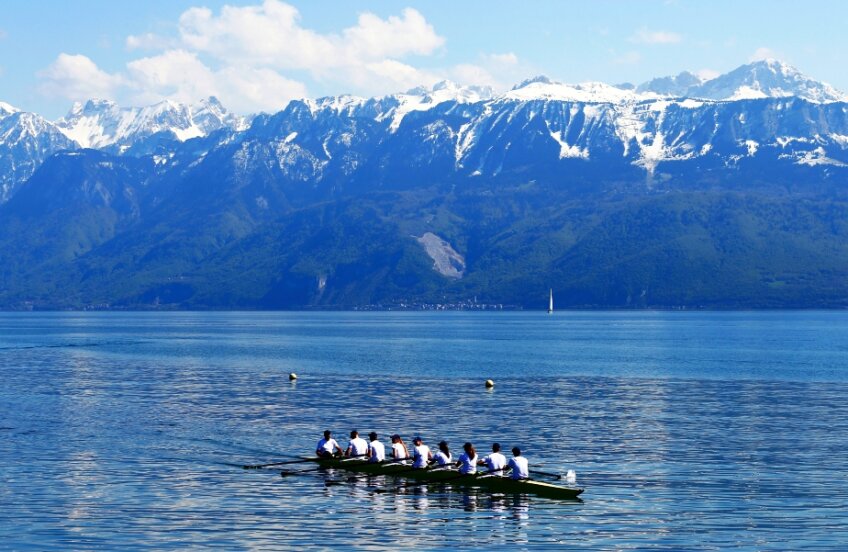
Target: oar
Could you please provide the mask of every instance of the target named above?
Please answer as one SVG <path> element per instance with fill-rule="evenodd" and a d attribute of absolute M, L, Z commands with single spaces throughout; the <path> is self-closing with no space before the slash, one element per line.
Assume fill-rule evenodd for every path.
<path fill-rule="evenodd" d="M 394 490 L 397 490 L 427 484 L 441 484 L 465 478 L 472 478 L 476 479 L 482 476 L 490 475 L 496 472 L 508 469 L 508 466 L 497 470 L 471 474 L 460 474 L 455 477 L 451 477 L 446 479 L 431 481 L 425 480 L 412 482 L 397 486 Z M 381 493 L 389 492 L 389 489 L 382 488 L 374 489 L 374 492 Z M 430 470 L 434 471 L 439 471 L 446 466 L 439 466 Z"/>
<path fill-rule="evenodd" d="M 323 470 L 328 468 L 328 466 L 319 466 L 317 467 L 304 470 L 288 471 L 281 471 L 280 473 L 281 477 L 286 477 L 290 475 L 295 475 L 305 473 L 309 473 L 318 471 Z M 344 462 L 368 456 L 368 454 L 362 454 L 340 459 L 340 462 Z M 316 457 L 308 460 L 313 462 L 320 459 Z"/>
<path fill-rule="evenodd" d="M 284 461 L 264 464 L 254 465 L 242 465 L 243 469 L 258 469 L 273 466 L 293 464 L 311 462 L 316 461 L 317 457 L 315 458 L 303 458 L 296 460 Z"/>
<path fill-rule="evenodd" d="M 400 473 L 404 473 L 409 470 L 399 470 L 399 471 L 380 473 L 368 473 L 354 472 L 358 479 L 361 479 L 364 475 L 365 477 L 382 476 L 393 476 Z M 375 463 L 369 463 L 368 466 L 390 466 L 400 464 L 410 459 L 408 458 L 399 458 L 401 459 L 386 460 Z M 339 480 L 328 480 L 325 482 L 327 486 L 337 485 L 343 482 Z M 302 473 L 311 471 L 313 470 L 300 470 L 293 473 Z"/>
<path fill-rule="evenodd" d="M 576 473 L 572 470 L 568 470 L 567 474 L 565 475 L 548 472 L 537 470 L 530 470 L 530 475 L 540 475 L 549 477 L 561 480 L 565 477 L 566 481 L 573 484 L 576 480 Z"/>
<path fill-rule="evenodd" d="M 529 470 L 530 474 L 535 475 L 540 475 L 550 477 L 555 479 L 560 480 L 562 479 L 562 475 L 560 474 L 548 472 L 537 470 Z"/>

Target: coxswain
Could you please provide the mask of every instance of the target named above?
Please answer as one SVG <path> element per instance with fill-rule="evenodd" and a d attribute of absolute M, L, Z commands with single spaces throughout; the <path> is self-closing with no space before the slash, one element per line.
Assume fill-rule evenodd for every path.
<path fill-rule="evenodd" d="M 378 434 L 372 431 L 369 435 L 370 442 L 369 445 L 369 462 L 376 463 L 385 461 L 385 447 L 378 439 Z"/>
<path fill-rule="evenodd" d="M 461 474 L 470 475 L 476 473 L 476 467 L 478 460 L 477 454 L 473 446 L 470 442 L 466 442 L 463 447 L 464 452 L 458 459 L 457 465 Z"/>
<path fill-rule="evenodd" d="M 409 451 L 407 447 L 401 438 L 398 434 L 394 434 L 391 438 L 392 444 L 392 456 L 394 460 L 404 460 L 410 457 Z"/>
<path fill-rule="evenodd" d="M 492 453 L 480 460 L 479 464 L 484 465 L 488 468 L 488 472 L 499 476 L 503 475 L 503 471 L 507 465 L 507 458 L 500 452 L 501 448 L 500 443 L 494 443 L 492 446 Z"/>
<path fill-rule="evenodd" d="M 439 450 L 434 456 L 434 460 L 438 466 L 446 466 L 451 464 L 452 458 L 449 449 L 447 441 L 441 441 L 438 445 Z"/>
<path fill-rule="evenodd" d="M 427 467 L 433 457 L 431 450 L 424 444 L 422 439 L 420 436 L 416 436 L 413 440 L 413 457 L 414 461 L 411 467 L 419 469 Z"/>
<path fill-rule="evenodd" d="M 507 466 L 511 471 L 511 478 L 516 480 L 529 479 L 529 468 L 527 459 L 521 455 L 521 449 L 515 446 L 512 450 L 513 458 L 510 459 Z"/>
<path fill-rule="evenodd" d="M 319 441 L 316 448 L 316 455 L 320 457 L 330 458 L 334 456 L 336 449 L 339 456 L 344 452 L 336 440 L 332 438 L 331 431 L 327 429 L 324 433 L 324 438 Z"/>
<path fill-rule="evenodd" d="M 350 433 L 350 441 L 344 455 L 349 458 L 352 457 L 365 457 L 368 453 L 368 443 L 360 437 L 357 430 L 352 430 Z"/>

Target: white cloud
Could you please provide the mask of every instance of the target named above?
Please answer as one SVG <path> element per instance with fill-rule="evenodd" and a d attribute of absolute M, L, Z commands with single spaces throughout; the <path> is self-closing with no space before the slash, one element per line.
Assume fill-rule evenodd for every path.
<path fill-rule="evenodd" d="M 390 86 L 389 90 L 406 90 L 422 84 L 429 86 L 442 79 L 439 75 L 422 71 L 412 66 L 396 60 L 387 59 L 370 63 L 364 65 L 364 72 L 357 71 L 349 77 L 360 86 L 366 89 L 371 89 L 370 80 L 373 84 L 375 77 L 381 85 L 376 88 L 380 88 L 386 84 Z"/>
<path fill-rule="evenodd" d="M 179 18 L 175 35 L 170 37 L 149 33 L 128 36 L 124 43 L 128 51 L 146 50 L 151 54 L 129 61 L 123 69 L 113 73 L 105 72 L 86 56 L 62 54 L 40 74 L 42 93 L 79 101 L 96 95 L 135 105 L 153 103 L 165 99 L 190 103 L 210 95 L 218 96 L 225 105 L 239 112 L 273 111 L 283 108 L 290 99 L 307 96 L 306 85 L 290 77 L 292 72 L 343 92 L 374 95 L 396 92 L 450 78 L 465 84 L 481 84 L 501 88 L 505 77 L 521 69 L 517 56 L 512 52 L 481 55 L 479 64 L 465 64 L 429 70 L 422 69 L 406 58 L 416 56 L 434 56 L 446 43 L 421 13 L 409 7 L 384 19 L 372 13 L 361 13 L 353 25 L 335 32 L 321 32 L 305 27 L 296 8 L 279 0 L 266 0 L 249 6 L 224 5 L 218 12 L 202 7 L 188 8 Z"/>
<path fill-rule="evenodd" d="M 493 64 L 510 66 L 518 64 L 519 61 L 517 55 L 512 52 L 501 54 L 491 54 L 483 56 Z"/>
<path fill-rule="evenodd" d="M 49 96 L 64 98 L 75 101 L 95 97 L 122 100 L 134 105 L 147 105 L 166 99 L 189 104 L 209 95 L 217 96 L 226 106 L 238 112 L 275 111 L 283 108 L 292 99 L 307 96 L 304 84 L 285 78 L 274 70 L 232 65 L 215 71 L 201 61 L 196 54 L 185 50 L 170 50 L 158 55 L 141 58 L 128 63 L 125 74 L 110 74 L 100 69 L 88 57 L 63 54 L 47 69 L 40 74 L 42 78 L 41 91 Z"/>
<path fill-rule="evenodd" d="M 642 59 L 642 57 L 640 53 L 636 51 L 629 51 L 619 55 L 615 56 L 612 61 L 614 64 L 625 65 L 634 65 L 640 63 Z"/>
<path fill-rule="evenodd" d="M 98 68 L 96 64 L 89 58 L 83 55 L 72 55 L 62 52 L 52 64 L 37 74 L 41 80 L 39 87 L 40 92 L 49 97 L 55 97 L 76 100 L 91 98 L 115 99 L 117 92 L 125 82 L 120 76 L 110 74 Z"/>
<path fill-rule="evenodd" d="M 765 47 L 760 47 L 750 56 L 749 61 L 752 62 L 765 60 L 770 59 L 778 59 L 781 57 L 773 50 L 769 48 Z"/>
<path fill-rule="evenodd" d="M 135 100 L 140 103 L 148 103 L 157 99 L 166 98 L 181 102 L 190 102 L 202 97 L 218 94 L 218 86 L 214 72 L 198 59 L 196 54 L 183 50 L 171 50 L 159 55 L 138 59 L 127 64 L 130 86 L 134 91 Z"/>
<path fill-rule="evenodd" d="M 695 72 L 695 75 L 706 81 L 707 80 L 711 80 L 721 75 L 721 72 L 716 70 L 707 68 L 703 68 Z"/>
<path fill-rule="evenodd" d="M 291 99 L 303 98 L 307 96 L 307 89 L 302 83 L 289 79 L 270 69 L 228 67 L 216 73 L 220 88 L 217 95 L 227 107 L 237 112 L 245 113 L 258 111 L 275 112 L 284 108 Z"/>
<path fill-rule="evenodd" d="M 366 59 L 376 59 L 390 57 L 403 57 L 409 54 L 426 55 L 431 54 L 445 43 L 445 39 L 437 34 L 433 28 L 417 10 L 405 8 L 401 17 L 391 16 L 385 21 L 375 15 L 367 13 L 359 15 L 358 25 L 344 30 L 342 48 L 349 51 L 355 58 Z"/>
<path fill-rule="evenodd" d="M 334 46 L 334 39 L 301 27 L 298 22 L 299 14 L 296 8 L 275 0 L 266 0 L 262 5 L 239 7 L 225 5 L 217 17 L 209 8 L 190 8 L 181 15 L 179 21 L 179 33 L 183 44 L 191 50 L 209 54 L 217 59 L 232 63 L 247 63 L 252 65 L 269 66 L 285 69 L 310 69 L 314 67 L 337 64 L 339 49 Z"/>
<path fill-rule="evenodd" d="M 322 34 L 301 26 L 297 9 L 278 0 L 266 0 L 260 5 L 240 7 L 224 6 L 217 17 L 209 8 L 192 8 L 183 13 L 179 21 L 179 32 L 183 44 L 191 50 L 209 54 L 218 59 L 232 63 L 246 63 L 282 69 L 304 70 L 320 77 L 327 77 L 330 72 L 340 69 L 349 72 L 367 70 L 367 65 L 401 58 L 411 55 L 429 55 L 443 45 L 445 41 L 417 10 L 406 8 L 400 16 L 391 16 L 384 20 L 371 13 L 361 14 L 355 26 L 345 29 L 339 34 Z"/>
<path fill-rule="evenodd" d="M 176 46 L 176 41 L 174 40 L 151 33 L 146 33 L 141 35 L 131 35 L 126 38 L 125 45 L 128 50 L 144 49 L 145 50 L 159 50 L 172 48 Z"/>
<path fill-rule="evenodd" d="M 630 36 L 630 42 L 644 44 L 674 44 L 682 41 L 682 37 L 680 34 L 668 31 L 653 31 L 643 27 Z"/>
<path fill-rule="evenodd" d="M 495 78 L 490 71 L 483 67 L 473 64 L 459 64 L 450 69 L 450 79 L 457 82 L 485 86 L 491 86 L 494 90 L 503 89 L 506 85 L 499 80 Z"/>

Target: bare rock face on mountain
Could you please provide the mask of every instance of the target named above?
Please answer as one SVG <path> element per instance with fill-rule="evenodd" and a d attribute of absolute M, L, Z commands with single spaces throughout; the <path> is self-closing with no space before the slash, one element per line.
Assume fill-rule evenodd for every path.
<path fill-rule="evenodd" d="M 444 276 L 458 279 L 462 278 L 465 268 L 465 260 L 449 243 L 431 232 L 428 232 L 416 239 L 424 248 L 429 257 L 434 261 L 433 267 L 435 271 Z"/>

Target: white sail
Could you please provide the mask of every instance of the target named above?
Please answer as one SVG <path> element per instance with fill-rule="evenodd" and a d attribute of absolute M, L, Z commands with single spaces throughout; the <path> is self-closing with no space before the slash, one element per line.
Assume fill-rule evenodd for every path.
<path fill-rule="evenodd" d="M 549 302 L 548 313 L 551 314 L 553 313 L 554 307 L 552 289 L 550 291 Z"/>

